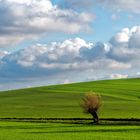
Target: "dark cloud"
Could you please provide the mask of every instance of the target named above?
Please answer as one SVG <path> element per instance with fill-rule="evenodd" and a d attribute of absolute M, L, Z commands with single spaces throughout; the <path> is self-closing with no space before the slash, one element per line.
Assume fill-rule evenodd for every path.
<path fill-rule="evenodd" d="M 80 55 L 85 59 L 89 60 L 90 61 L 94 61 L 96 59 L 105 58 L 106 54 L 107 54 L 106 45 L 103 43 L 99 42 L 95 44 L 95 46 L 90 47 L 92 48 L 88 48 L 82 47 L 80 50 Z"/>

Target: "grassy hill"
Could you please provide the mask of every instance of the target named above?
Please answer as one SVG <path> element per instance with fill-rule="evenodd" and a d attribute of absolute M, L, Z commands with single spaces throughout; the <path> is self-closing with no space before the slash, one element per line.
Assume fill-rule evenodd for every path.
<path fill-rule="evenodd" d="M 81 99 L 86 92 L 93 91 L 98 92 L 102 96 L 103 102 L 103 106 L 100 111 L 100 116 L 103 118 L 140 118 L 140 79 L 124 79 L 122 80 L 109 80 L 90 82 L 78 83 L 74 84 L 60 85 L 41 87 L 25 89 L 8 91 L 0 92 L 0 118 L 20 117 L 24 118 L 31 117 L 31 118 L 36 117 L 55 117 L 53 118 L 61 117 L 68 118 L 66 117 L 72 118 L 79 117 L 77 118 L 87 117 L 91 116 L 84 114 L 80 106 Z"/>

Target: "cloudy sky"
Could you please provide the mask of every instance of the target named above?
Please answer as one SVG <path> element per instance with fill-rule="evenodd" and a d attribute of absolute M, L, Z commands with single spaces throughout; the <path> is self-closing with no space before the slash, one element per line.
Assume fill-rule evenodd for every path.
<path fill-rule="evenodd" d="M 140 5 L 140 1 L 136 0 L 58 0 L 0 0 L 0 90 L 4 90 L 27 87 L 44 85 L 69 83 L 74 82 L 104 79 L 124 78 L 131 77 L 140 77 Z"/>

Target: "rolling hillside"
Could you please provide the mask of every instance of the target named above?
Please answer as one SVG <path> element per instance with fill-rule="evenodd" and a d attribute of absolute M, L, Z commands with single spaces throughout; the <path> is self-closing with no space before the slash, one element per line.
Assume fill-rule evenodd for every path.
<path fill-rule="evenodd" d="M 103 106 L 100 111 L 100 116 L 103 118 L 140 118 L 140 79 L 124 79 L 122 80 L 109 80 L 90 82 L 78 83 L 74 84 L 60 85 L 41 87 L 25 89 L 9 91 L 0 92 L 0 118 L 20 117 L 24 118 L 29 117 L 33 118 L 34 117 L 50 117 L 54 118 L 61 117 L 68 118 L 66 117 L 73 118 L 77 117 L 79 118 L 86 117 L 90 117 L 90 115 L 84 114 L 80 106 L 81 99 L 86 92 L 93 91 L 98 92 L 102 96 L 103 102 Z"/>

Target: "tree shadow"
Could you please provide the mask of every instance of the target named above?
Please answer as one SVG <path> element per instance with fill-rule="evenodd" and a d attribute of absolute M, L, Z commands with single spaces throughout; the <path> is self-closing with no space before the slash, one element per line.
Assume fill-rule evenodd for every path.
<path fill-rule="evenodd" d="M 86 130 L 88 129 L 84 130 L 72 130 L 74 131 L 70 130 L 63 130 L 61 131 L 58 130 L 56 131 L 57 130 L 53 131 L 37 132 L 27 132 L 25 133 L 36 134 L 44 134 L 42 133 L 46 134 L 49 133 L 47 134 L 58 133 L 90 133 L 88 132 L 96 133 L 100 132 L 103 133 L 113 132 L 111 133 L 116 132 L 129 132 L 133 131 L 140 130 L 140 128 L 136 128 L 138 129 L 100 129 L 96 130 L 98 129 L 92 130 L 90 129 Z"/>

